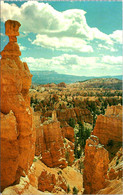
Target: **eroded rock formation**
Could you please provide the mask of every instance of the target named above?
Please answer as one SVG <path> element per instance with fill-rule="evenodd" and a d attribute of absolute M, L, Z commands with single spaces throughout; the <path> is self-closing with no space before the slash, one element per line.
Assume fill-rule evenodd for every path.
<path fill-rule="evenodd" d="M 70 126 L 67 124 L 63 126 L 62 129 L 62 133 L 63 137 L 68 139 L 70 141 L 74 143 L 75 138 L 74 137 L 74 129 Z"/>
<path fill-rule="evenodd" d="M 62 132 L 60 126 L 60 122 L 58 121 L 57 120 L 55 111 L 54 113 L 53 111 L 52 120 L 45 121 L 43 124 L 41 124 L 40 119 L 40 115 L 37 113 L 35 113 L 34 119 L 35 117 L 36 131 L 36 150 L 35 154 L 38 155 L 40 155 L 41 153 L 42 160 L 47 166 L 52 167 L 59 167 L 63 168 L 67 166 L 67 163 L 65 157 L 65 150 L 63 140 Z"/>
<path fill-rule="evenodd" d="M 6 35 L 10 36 L 9 37 L 9 42 L 1 53 L 2 58 L 1 61 L 1 121 L 1 149 L 2 147 L 1 154 L 1 183 L 2 189 L 10 185 L 19 180 L 21 175 L 25 176 L 28 172 L 31 165 L 34 157 L 35 147 L 35 131 L 33 125 L 32 110 L 30 106 L 29 89 L 31 84 L 31 80 L 32 76 L 30 72 L 26 63 L 21 61 L 19 57 L 21 53 L 18 45 L 16 36 L 19 36 L 19 31 L 20 23 L 12 20 L 8 20 L 5 24 Z"/>
<path fill-rule="evenodd" d="M 36 169 L 35 170 L 35 174 L 38 179 L 38 189 L 39 189 L 44 192 L 48 191 L 56 194 L 66 194 L 68 184 L 72 192 L 73 187 L 76 186 L 76 187 L 80 192 L 83 188 L 82 175 L 77 171 L 73 168 L 69 166 L 63 169 L 57 168 L 50 168 L 48 167 L 43 163 L 39 160 L 37 160 L 34 164 Z"/>
<path fill-rule="evenodd" d="M 64 120 L 68 123 L 70 122 L 68 121 L 72 118 L 75 119 L 76 123 L 78 121 L 89 123 L 91 124 L 92 122 L 92 117 L 91 112 L 87 109 L 74 108 L 71 108 L 67 109 L 57 110 L 57 116 L 59 121 L 63 123 L 64 121 Z"/>
<path fill-rule="evenodd" d="M 62 135 L 60 126 L 60 122 L 56 121 L 47 121 L 43 123 L 42 130 L 42 142 L 41 152 L 42 160 L 47 166 L 52 167 L 59 167 L 63 168 L 67 166 L 67 163 L 65 157 L 65 149 L 64 147 Z"/>
<path fill-rule="evenodd" d="M 122 183 L 122 179 L 118 180 L 116 180 L 110 181 L 109 185 L 104 189 L 102 189 L 96 194 L 104 194 L 102 195 L 107 194 L 123 194 L 122 186 L 123 188 Z"/>
<path fill-rule="evenodd" d="M 98 137 L 100 141 L 100 143 L 106 146 L 109 142 L 110 145 L 110 140 L 112 140 L 116 142 L 122 142 L 122 110 L 122 106 L 120 105 L 116 105 L 118 106 L 112 106 L 107 108 L 105 115 L 99 115 L 97 118 L 95 127 L 92 133 L 94 135 Z"/>
<path fill-rule="evenodd" d="M 84 182 L 84 186 L 85 190 L 84 193 L 87 194 L 93 194 L 97 193 L 100 189 L 105 188 L 106 185 L 107 173 L 109 161 L 108 151 L 100 144 L 99 143 L 99 139 L 95 136 L 91 135 L 91 137 L 86 141 L 85 152 L 84 170 L 83 178 Z"/>
<path fill-rule="evenodd" d="M 67 123 L 65 122 L 69 123 L 70 119 L 72 118 L 76 121 L 74 122 L 81 121 L 82 123 L 84 122 L 92 124 L 93 118 L 91 112 L 87 109 L 82 109 L 75 107 L 77 108 L 72 108 L 60 109 L 56 109 L 56 110 L 58 121 L 60 121 L 62 126 L 65 126 L 63 125 Z M 45 112 L 44 116 L 42 116 L 41 120 L 43 123 L 46 119 L 46 117 L 51 117 L 52 115 L 52 110 L 47 110 L 49 111 Z"/>
<path fill-rule="evenodd" d="M 63 168 L 67 166 L 67 164 L 72 165 L 72 164 L 74 160 L 74 143 L 73 145 L 74 139 L 74 129 L 71 127 L 67 126 L 63 128 L 60 127 L 60 123 L 57 119 L 56 113 L 54 110 L 52 113 L 52 119 L 50 120 L 45 121 L 42 125 L 41 122 L 40 115 L 41 113 L 40 112 L 36 112 L 34 113 L 34 117 L 36 132 L 36 148 L 35 152 L 36 156 L 37 156 L 41 155 L 42 159 L 42 163 L 43 161 L 47 166 L 52 167 L 58 167 Z M 67 139 L 65 141 L 65 138 L 69 138 Z M 67 162 L 66 160 L 67 158 Z"/>

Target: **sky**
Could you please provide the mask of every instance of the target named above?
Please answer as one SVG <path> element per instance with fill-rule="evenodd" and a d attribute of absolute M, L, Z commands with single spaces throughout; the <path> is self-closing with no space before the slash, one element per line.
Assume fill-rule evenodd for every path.
<path fill-rule="evenodd" d="M 22 1 L 1 1 L 1 49 L 2 51 L 8 42 L 8 38 L 5 34 L 5 29 L 4 24 L 6 20 L 11 19 L 19 21 L 21 24 L 19 31 L 21 36 L 17 37 L 21 52 L 21 61 L 27 62 L 30 70 L 45 71 L 43 70 L 54 71 L 58 73 L 82 76 L 91 76 L 122 75 L 122 32 L 122 2 L 112 1 L 91 1 L 93 2 L 85 1 Z"/>

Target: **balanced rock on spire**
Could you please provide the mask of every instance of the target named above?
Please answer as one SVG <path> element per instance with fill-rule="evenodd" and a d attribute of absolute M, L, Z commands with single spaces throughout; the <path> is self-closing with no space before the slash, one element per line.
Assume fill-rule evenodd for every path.
<path fill-rule="evenodd" d="M 1 149 L 2 147 L 1 154 L 1 185 L 2 191 L 6 187 L 14 183 L 18 183 L 21 176 L 25 176 L 28 172 L 32 163 L 34 158 L 35 148 L 35 131 L 33 125 L 33 121 L 32 110 L 30 106 L 29 87 L 30 89 L 32 75 L 31 74 L 26 63 L 21 61 L 19 57 L 21 54 L 17 40 L 16 36 L 19 36 L 19 31 L 20 23 L 16 21 L 12 20 L 8 20 L 5 24 L 5 31 L 9 38 L 9 42 L 1 53 L 2 58 L 1 59 L 1 65 L 0 69 L 1 73 L 1 125 L 2 123 L 1 130 Z"/>

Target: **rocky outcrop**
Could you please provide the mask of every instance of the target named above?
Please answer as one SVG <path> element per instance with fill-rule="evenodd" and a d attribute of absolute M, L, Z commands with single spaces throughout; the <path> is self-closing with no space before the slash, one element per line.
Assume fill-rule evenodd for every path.
<path fill-rule="evenodd" d="M 51 193 L 44 193 L 38 190 L 30 184 L 30 181 L 28 177 L 21 177 L 20 179 L 20 183 L 16 185 L 8 187 L 9 188 L 4 189 L 4 192 L 3 190 L 2 195 L 16 195 L 20 194 L 21 195 L 25 195 L 29 194 L 34 195 L 38 194 L 39 195 L 44 195 L 46 194 L 47 195 Z"/>
<path fill-rule="evenodd" d="M 60 127 L 60 122 L 57 120 L 56 111 L 53 111 L 52 114 L 52 119 L 46 121 L 42 124 L 41 125 L 40 112 L 35 112 L 34 115 L 34 119 L 36 131 L 36 144 L 35 155 L 37 156 L 41 155 L 42 159 L 42 163 L 43 161 L 47 166 L 52 167 L 59 167 L 63 168 L 67 166 L 67 164 L 72 165 L 72 164 L 74 160 L 74 130 L 73 128 L 67 125 L 63 128 Z M 64 139 L 67 137 L 69 139 Z"/>
<path fill-rule="evenodd" d="M 106 146 L 106 145 L 111 143 L 110 142 L 112 139 L 115 142 L 122 142 L 122 124 L 123 126 L 122 119 L 122 106 L 120 105 L 116 105 L 118 106 L 112 106 L 107 108 L 105 115 L 99 115 L 97 118 L 95 127 L 92 133 L 94 135 L 98 137 L 100 141 L 100 143 Z"/>
<path fill-rule="evenodd" d="M 42 125 L 40 122 L 39 115 L 37 114 L 34 116 L 36 124 L 36 153 L 35 153 L 37 156 L 41 154 L 42 160 L 47 166 L 52 167 L 59 167 L 63 168 L 67 166 L 67 162 L 65 158 L 65 149 L 63 141 L 62 131 L 60 127 L 60 123 L 61 122 L 57 121 L 56 114 L 57 113 L 53 112 L 52 119 L 44 122 Z"/>
<path fill-rule="evenodd" d="M 62 133 L 63 137 L 68 139 L 70 141 L 74 143 L 75 138 L 74 137 L 74 129 L 70 126 L 66 124 L 66 125 L 62 127 Z"/>
<path fill-rule="evenodd" d="M 76 117 L 78 121 L 84 122 L 92 124 L 93 122 L 93 117 L 90 111 L 87 109 L 74 108 L 75 114 L 76 112 Z"/>
<path fill-rule="evenodd" d="M 59 121 L 63 123 L 65 120 L 68 124 L 70 122 L 68 121 L 72 118 L 75 119 L 76 123 L 78 121 L 89 123 L 91 124 L 92 122 L 92 117 L 91 113 L 88 109 L 72 108 L 68 108 L 70 109 L 65 109 L 57 110 L 57 116 Z"/>
<path fill-rule="evenodd" d="M 118 180 L 114 180 L 109 182 L 108 186 L 104 189 L 100 190 L 97 194 L 104 194 L 102 195 L 107 194 L 123 194 L 123 190 L 122 186 L 123 188 L 122 183 L 122 179 Z"/>
<path fill-rule="evenodd" d="M 48 121 L 44 123 L 43 124 L 42 129 L 43 127 L 42 134 L 43 132 L 42 139 L 42 147 L 41 152 L 42 160 L 47 166 L 52 167 L 59 167 L 63 168 L 67 166 L 67 163 L 65 157 L 65 149 L 64 147 L 62 135 L 60 126 L 60 122 L 52 121 Z"/>
<path fill-rule="evenodd" d="M 123 169 L 122 164 L 122 148 L 120 148 L 120 149 L 116 154 L 115 156 L 110 163 L 109 166 L 108 172 L 109 180 L 120 179 L 122 176 L 122 167 Z"/>
<path fill-rule="evenodd" d="M 18 168 L 19 152 L 19 147 L 17 137 L 18 137 L 17 124 L 16 117 L 15 117 L 13 112 L 11 111 L 10 110 L 9 114 L 3 115 L 5 114 L 1 113 L 1 181 L 2 189 L 7 186 L 8 186 L 14 182 L 16 177 L 16 173 Z"/>
<path fill-rule="evenodd" d="M 63 127 L 65 123 L 66 125 L 66 122 L 69 123 L 69 121 L 72 117 L 75 121 L 75 122 L 80 121 L 83 123 L 84 122 L 92 124 L 93 120 L 93 118 L 91 112 L 87 109 L 81 109 L 77 107 L 75 108 L 60 109 L 56 109 L 57 117 L 59 122 L 60 121 Z M 44 115 L 41 120 L 42 120 L 43 123 L 46 119 L 46 117 L 50 117 L 52 116 L 52 112 L 53 111 L 49 110 L 48 111 L 44 113 Z"/>
<path fill-rule="evenodd" d="M 61 87 L 62 87 L 66 88 L 66 84 L 63 82 L 60 83 L 56 86 Z"/>
<path fill-rule="evenodd" d="M 65 152 L 65 157 L 67 161 L 69 166 L 71 166 L 73 163 L 75 158 L 74 155 L 74 143 L 71 142 L 65 138 L 64 140 Z"/>
<path fill-rule="evenodd" d="M 10 36 L 9 37 L 9 42 L 1 53 L 2 58 L 1 61 L 1 121 L 1 149 L 2 147 L 1 154 L 1 185 L 2 189 L 18 181 L 21 175 L 25 176 L 28 172 L 31 165 L 34 157 L 35 147 L 35 131 L 33 127 L 32 109 L 30 107 L 29 89 L 31 84 L 31 80 L 32 76 L 30 72 L 26 63 L 21 61 L 19 57 L 21 53 L 18 45 L 16 36 L 19 36 L 19 31 L 20 23 L 12 20 L 8 20 L 5 24 L 6 35 Z"/>
<path fill-rule="evenodd" d="M 108 173 L 107 171 L 108 177 L 108 186 L 107 184 L 106 188 L 102 189 L 97 193 L 100 194 L 123 194 L 122 183 L 122 167 L 123 169 L 122 164 L 122 148 L 120 148 L 120 149 L 116 154 L 115 156 L 110 163 L 109 166 Z"/>
<path fill-rule="evenodd" d="M 63 169 L 57 168 L 50 168 L 45 165 L 45 164 L 38 160 L 35 163 L 34 161 L 35 167 L 36 169 L 35 174 L 38 179 L 38 189 L 39 189 L 44 192 L 48 191 L 49 192 L 60 194 L 66 194 L 67 188 L 68 184 L 69 186 L 71 191 L 71 193 L 74 186 L 80 191 L 81 191 L 83 186 L 82 177 L 81 173 L 80 173 L 73 168 L 69 166 Z"/>
<path fill-rule="evenodd" d="M 62 170 L 58 168 L 55 169 L 47 167 L 46 165 L 41 162 L 42 161 L 36 160 L 38 161 L 34 162 L 35 168 L 35 174 L 38 180 L 38 189 L 41 191 L 46 192 L 46 191 L 55 193 L 58 192 L 62 191 L 63 193 L 64 195 L 67 189 L 67 184 L 66 180 L 62 176 Z"/>
<path fill-rule="evenodd" d="M 99 145 L 99 139 L 95 136 L 91 135 L 91 137 L 86 141 L 85 152 L 84 170 L 83 178 L 84 182 L 84 186 L 85 190 L 84 193 L 87 194 L 94 194 L 98 192 L 101 189 L 106 187 L 106 182 L 109 159 L 108 152 L 100 143 Z"/>

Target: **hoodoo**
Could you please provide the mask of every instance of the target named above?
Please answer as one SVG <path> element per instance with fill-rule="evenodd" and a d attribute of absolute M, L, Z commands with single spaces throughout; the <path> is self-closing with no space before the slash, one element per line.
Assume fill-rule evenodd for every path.
<path fill-rule="evenodd" d="M 33 121 L 32 110 L 30 106 L 29 89 L 31 84 L 31 80 L 32 76 L 30 72 L 26 63 L 21 61 L 19 57 L 21 54 L 17 40 L 16 36 L 20 35 L 19 34 L 19 27 L 22 25 L 18 22 L 13 20 L 7 20 L 5 24 L 5 32 L 9 37 L 9 42 L 1 53 L 2 58 L 1 61 L 1 183 L 2 191 L 6 187 L 14 183 L 18 183 L 20 176 L 25 176 L 28 172 L 29 169 L 32 164 L 34 156 L 35 148 L 35 131 L 33 127 Z"/>
<path fill-rule="evenodd" d="M 84 168 L 84 172 L 83 176 L 84 184 L 85 191 L 83 192 L 86 194 L 96 194 L 100 189 L 105 188 L 106 184 L 107 174 L 109 159 L 108 151 L 100 144 L 99 145 L 99 140 L 97 136 L 91 135 L 91 137 L 87 139 L 85 149 L 85 155 Z"/>

